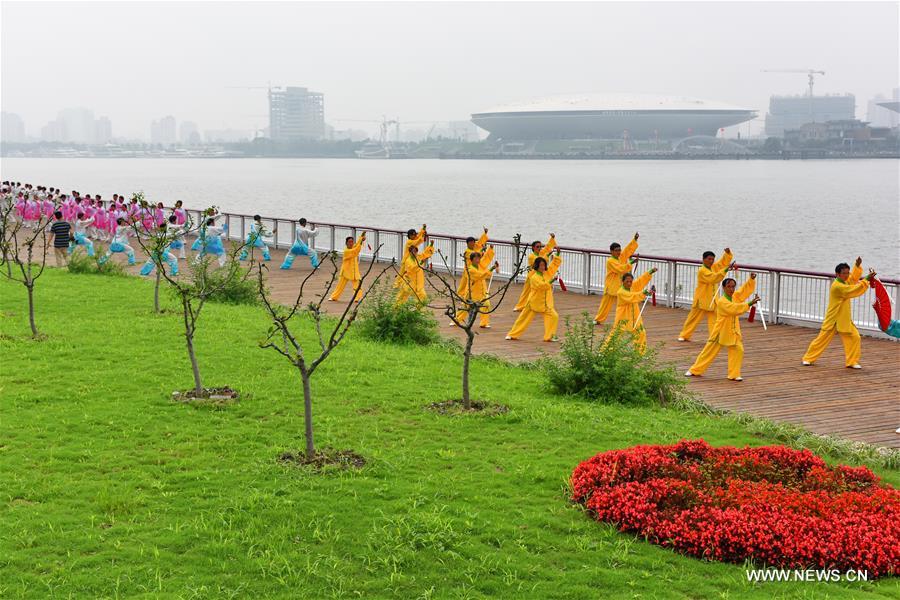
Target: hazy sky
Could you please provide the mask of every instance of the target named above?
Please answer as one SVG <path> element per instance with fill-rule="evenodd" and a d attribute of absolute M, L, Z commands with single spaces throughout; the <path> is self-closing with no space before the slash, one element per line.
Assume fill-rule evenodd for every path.
<path fill-rule="evenodd" d="M 35 134 L 64 107 L 84 106 L 112 119 L 114 135 L 149 137 L 149 121 L 167 115 L 198 122 L 201 129 L 262 127 L 268 123 L 265 90 L 225 89 L 232 86 L 299 85 L 326 94 L 326 121 L 342 128 L 352 125 L 336 119 L 378 119 L 383 113 L 405 121 L 467 119 L 469 114 L 497 104 L 554 94 L 585 92 L 644 92 L 695 96 L 758 109 L 764 114 L 771 93 L 804 93 L 806 75 L 761 73 L 766 68 L 816 68 L 828 73 L 817 79 L 817 93 L 855 93 L 858 116 L 864 117 L 867 99 L 898 86 L 900 30 L 898 2 L 660 3 L 271 3 L 253 2 L 59 3 L 2 1 L 2 15 L 2 109 L 22 115 L 28 134 Z"/>

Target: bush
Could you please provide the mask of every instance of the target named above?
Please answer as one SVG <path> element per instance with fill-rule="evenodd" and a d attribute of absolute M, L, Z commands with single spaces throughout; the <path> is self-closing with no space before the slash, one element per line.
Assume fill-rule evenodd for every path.
<path fill-rule="evenodd" d="M 179 283 L 198 290 L 216 290 L 207 296 L 207 301 L 237 305 L 254 305 L 259 303 L 256 277 L 245 268 L 240 268 L 233 270 L 227 268 L 220 268 L 207 257 L 201 263 L 194 260 L 184 261 L 178 276 Z M 169 290 L 173 298 L 180 301 L 179 293 L 175 288 L 170 286 Z"/>
<path fill-rule="evenodd" d="M 608 329 L 604 328 L 599 331 L 588 314 L 584 312 L 581 318 L 573 321 L 566 318 L 566 333 L 559 356 L 542 359 L 541 365 L 551 389 L 558 394 L 578 395 L 588 399 L 627 404 L 669 403 L 687 394 L 686 383 L 672 366 L 658 364 L 656 348 L 648 348 L 643 356 L 634 345 L 630 333 L 616 331 L 604 342 Z"/>
<path fill-rule="evenodd" d="M 209 297 L 210 301 L 229 304 L 235 304 L 254 305 L 260 302 L 259 298 L 256 279 L 252 276 L 247 276 L 246 270 L 241 270 L 237 275 L 228 282 L 225 286 Z"/>
<path fill-rule="evenodd" d="M 69 257 L 68 264 L 68 272 L 76 274 L 94 274 L 114 276 L 126 276 L 128 273 L 123 265 L 111 259 L 104 264 L 100 265 L 99 260 L 103 254 L 98 248 L 94 257 L 89 257 L 82 248 L 77 247 Z"/>
<path fill-rule="evenodd" d="M 383 281 L 370 292 L 360 314 L 359 328 L 363 336 L 374 341 L 402 344 L 428 345 L 440 341 L 437 320 L 428 308 L 411 301 L 400 305 L 395 304 L 393 288 L 389 282 Z"/>

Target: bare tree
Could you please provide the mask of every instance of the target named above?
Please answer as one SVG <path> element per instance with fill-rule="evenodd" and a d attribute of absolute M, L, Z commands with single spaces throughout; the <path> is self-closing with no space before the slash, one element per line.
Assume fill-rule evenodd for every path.
<path fill-rule="evenodd" d="M 37 221 L 28 226 L 14 215 L 14 202 L 4 199 L 0 208 L 0 227 L 2 227 L 2 244 L 0 248 L 5 268 L 2 272 L 8 279 L 22 283 L 27 290 L 29 322 L 33 337 L 39 337 L 40 333 L 36 325 L 35 314 L 34 289 L 37 280 L 43 273 L 46 266 L 48 245 L 47 230 L 51 222 L 42 212 Z"/>
<path fill-rule="evenodd" d="M 136 233 L 135 238 L 142 249 L 154 263 L 158 274 L 170 285 L 180 304 L 187 352 L 191 365 L 194 382 L 194 394 L 199 397 L 203 397 L 204 391 L 199 366 L 195 351 L 195 337 L 201 312 L 210 298 L 226 289 L 248 280 L 252 273 L 252 268 L 245 270 L 239 261 L 238 256 L 245 246 L 245 242 L 233 244 L 226 251 L 224 263 L 217 268 L 213 266 L 213 255 L 206 254 L 192 260 L 176 276 L 172 271 L 161 250 L 171 242 L 170 233 L 149 235 L 139 223 L 131 223 Z M 207 224 L 202 222 L 194 228 L 188 228 L 188 234 L 205 235 Z M 214 208 L 205 210 L 203 215 L 212 214 Z"/>
<path fill-rule="evenodd" d="M 435 301 L 429 301 L 429 307 L 443 311 L 453 324 L 462 329 L 466 336 L 463 353 L 462 390 L 462 401 L 466 409 L 471 409 L 470 382 L 470 362 L 474 343 L 476 336 L 475 326 L 481 315 L 493 313 L 501 306 L 511 285 L 524 270 L 523 265 L 526 255 L 526 248 L 522 246 L 520 233 L 513 237 L 514 261 L 508 278 L 492 291 L 488 288 L 483 298 L 475 298 L 472 293 L 472 284 L 461 286 L 449 265 L 446 257 L 439 249 L 438 253 L 443 265 L 443 273 L 434 269 L 433 262 L 422 266 L 430 276 L 427 280 L 439 299 Z M 460 278 L 471 282 L 474 268 L 469 260 L 463 255 L 464 263 L 463 272 Z M 498 271 L 496 262 L 491 270 Z M 463 313 L 466 318 L 459 318 Z"/>
<path fill-rule="evenodd" d="M 394 263 L 382 268 L 369 288 L 363 287 L 374 267 L 381 247 L 379 244 L 368 267 L 359 282 L 361 296 L 358 302 L 349 302 L 340 315 L 331 322 L 325 320 L 322 304 L 329 295 L 340 269 L 336 261 L 336 253 L 332 251 L 323 256 L 318 264 L 301 281 L 296 299 L 291 307 L 274 304 L 265 287 L 263 271 L 268 271 L 268 266 L 261 265 L 257 272 L 259 295 L 271 321 L 267 336 L 260 344 L 260 348 L 270 348 L 287 359 L 299 372 L 303 387 L 306 455 L 307 459 L 314 459 L 315 453 L 312 413 L 311 377 L 321 363 L 327 359 L 344 338 L 356 319 L 358 312 L 373 288 Z M 330 264 L 331 274 L 324 291 L 316 295 L 314 300 L 304 305 L 306 286 L 326 261 Z M 297 332 L 304 325 L 313 327 L 318 344 L 307 354 Z"/>

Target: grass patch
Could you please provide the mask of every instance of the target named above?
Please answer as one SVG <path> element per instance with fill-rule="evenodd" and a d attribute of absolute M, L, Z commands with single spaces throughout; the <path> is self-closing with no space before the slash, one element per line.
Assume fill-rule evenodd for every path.
<path fill-rule="evenodd" d="M 433 346 L 388 346 L 351 335 L 312 379 L 317 446 L 353 450 L 367 461 L 363 469 L 334 469 L 326 475 L 280 463 L 279 455 L 303 447 L 302 391 L 295 373 L 255 345 L 269 327 L 258 306 L 208 304 L 197 337 L 197 352 L 207 385 L 230 385 L 242 392 L 241 401 L 216 410 L 171 401 L 172 390 L 192 387 L 178 316 L 153 314 L 147 299 L 153 284 L 134 278 L 93 278 L 50 268 L 36 286 L 37 318 L 49 338 L 38 345 L 29 341 L 23 286 L 0 281 L 0 546 L 0 597 L 145 597 L 471 598 L 724 597 L 757 598 L 897 598 L 897 579 L 866 583 L 747 583 L 743 566 L 706 562 L 681 556 L 592 521 L 567 501 L 567 478 L 578 463 L 601 450 L 703 437 L 712 444 L 755 445 L 779 442 L 775 436 L 728 418 L 657 407 L 587 402 L 546 393 L 541 371 L 474 359 L 473 397 L 510 406 L 510 412 L 488 418 L 449 418 L 423 410 L 423 405 L 455 396 L 459 387 L 460 358 Z M 897 470 L 875 468 L 892 485 L 900 484 Z"/>

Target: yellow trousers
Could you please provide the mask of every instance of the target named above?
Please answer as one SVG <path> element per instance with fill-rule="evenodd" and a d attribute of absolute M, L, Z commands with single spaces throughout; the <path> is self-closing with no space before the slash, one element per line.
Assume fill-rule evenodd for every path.
<path fill-rule="evenodd" d="M 530 291 L 530 282 L 526 277 L 523 287 L 522 291 L 518 300 L 514 308 L 514 311 L 518 312 L 523 310 L 526 306 L 528 302 L 528 298 Z"/>
<path fill-rule="evenodd" d="M 615 307 L 616 296 L 617 295 L 604 293 L 601 300 L 598 310 L 594 319 L 596 322 L 601 323 L 605 321 L 614 305 Z"/>
<path fill-rule="evenodd" d="M 479 325 L 481 328 L 490 325 L 490 316 L 489 312 L 491 303 L 487 302 L 480 308 L 479 312 L 481 313 Z M 457 312 L 456 320 L 460 322 L 465 322 L 468 317 L 468 311 L 465 310 L 461 310 Z"/>
<path fill-rule="evenodd" d="M 706 317 L 708 326 L 708 331 L 712 332 L 715 322 L 715 310 L 706 310 L 698 308 L 691 308 L 683 327 L 678 337 L 689 340 L 704 316 Z"/>
<path fill-rule="evenodd" d="M 396 304 L 402 304 L 412 297 L 421 303 L 425 303 L 427 300 L 427 294 L 422 290 L 415 290 L 405 283 L 401 283 L 401 286 L 398 292 L 396 300 Z"/>
<path fill-rule="evenodd" d="M 854 328 L 852 332 L 840 332 L 840 336 L 843 344 L 845 355 L 845 365 L 848 367 L 859 363 L 861 356 L 861 339 L 858 331 Z M 802 359 L 803 361 L 813 363 L 818 359 L 827 348 L 835 334 L 838 333 L 836 328 L 832 328 L 828 330 L 822 329 L 814 340 L 810 344 L 806 353 Z"/>
<path fill-rule="evenodd" d="M 709 340 L 704 347 L 689 370 L 694 375 L 702 375 L 709 367 L 724 346 L 713 340 Z M 735 345 L 727 346 L 728 350 L 728 362 L 727 379 L 735 379 L 741 376 L 741 369 L 744 352 L 742 342 L 738 341 Z"/>
<path fill-rule="evenodd" d="M 537 313 L 527 306 L 522 311 L 507 335 L 514 339 L 518 339 L 528 327 Z M 556 335 L 559 318 L 558 313 L 552 308 L 543 313 L 544 323 L 544 341 L 549 341 Z"/>
<path fill-rule="evenodd" d="M 351 301 L 356 300 L 358 303 L 360 299 L 360 280 L 352 280 L 342 277 L 340 277 L 337 285 L 330 299 L 335 301 L 339 299 L 348 283 L 352 282 L 353 284 L 354 295 Z"/>
<path fill-rule="evenodd" d="M 646 330 L 641 326 L 639 331 L 631 331 L 633 343 L 638 349 L 642 355 L 646 350 L 647 339 Z M 607 341 L 611 338 L 615 331 L 615 329 L 610 331 L 605 340 L 603 345 L 605 346 Z"/>

